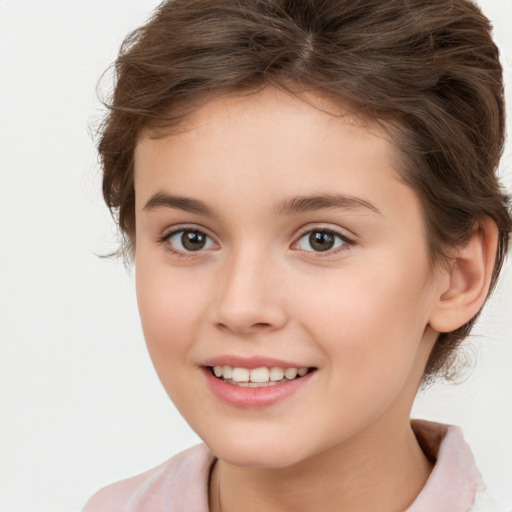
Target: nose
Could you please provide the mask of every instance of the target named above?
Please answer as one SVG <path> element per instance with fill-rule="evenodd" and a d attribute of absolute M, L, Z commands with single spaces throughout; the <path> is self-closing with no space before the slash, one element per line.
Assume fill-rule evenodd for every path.
<path fill-rule="evenodd" d="M 261 332 L 268 332 L 282 328 L 287 323 L 287 317 L 284 301 L 282 270 L 280 273 L 278 264 L 265 255 L 257 255 L 248 250 L 241 254 L 235 255 L 226 262 L 224 272 L 220 273 L 217 299 L 213 307 L 213 321 L 219 329 L 243 335 Z"/>

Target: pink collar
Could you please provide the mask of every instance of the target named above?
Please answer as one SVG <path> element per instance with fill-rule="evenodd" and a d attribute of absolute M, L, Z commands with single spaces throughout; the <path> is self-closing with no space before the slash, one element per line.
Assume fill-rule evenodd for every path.
<path fill-rule="evenodd" d="M 143 474 L 112 485 L 97 493 L 88 503 L 83 512 L 191 512 L 208 512 L 208 481 L 215 457 L 205 444 L 200 444 L 175 456 L 160 466 Z M 471 510 L 475 500 L 485 488 L 469 447 L 465 442 L 459 428 L 421 420 L 414 420 L 411 425 L 419 442 L 426 455 L 436 464 L 424 488 L 406 512 L 467 512 Z M 492 510 L 488 508 L 476 508 L 480 510 Z"/>
<path fill-rule="evenodd" d="M 425 486 L 412 505 L 405 512 L 465 512 L 470 510 L 474 502 L 476 494 L 485 490 L 485 487 L 471 451 L 464 439 L 460 428 L 422 420 L 412 420 L 412 427 L 420 445 L 425 453 L 431 460 L 436 461 L 434 468 Z"/>

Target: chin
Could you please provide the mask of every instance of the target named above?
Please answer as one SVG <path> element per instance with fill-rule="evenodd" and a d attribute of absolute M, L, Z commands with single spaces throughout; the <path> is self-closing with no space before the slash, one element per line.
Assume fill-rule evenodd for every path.
<path fill-rule="evenodd" d="M 239 467 L 277 469 L 289 467 L 298 463 L 312 455 L 312 453 L 307 453 L 304 446 L 296 446 L 297 443 L 289 439 L 285 442 L 281 439 L 256 439 L 249 436 L 235 440 L 231 436 L 226 436 L 222 438 L 211 439 L 205 438 L 205 442 L 218 459 L 235 466 Z"/>
<path fill-rule="evenodd" d="M 258 446 L 253 449 L 241 450 L 236 450 L 231 446 L 225 450 L 213 450 L 217 458 L 234 466 L 240 467 L 251 468 L 280 469 L 292 466 L 301 461 L 300 457 L 294 456 L 285 453 L 277 452 L 267 447 L 263 448 Z M 266 451 L 269 453 L 261 453 Z"/>

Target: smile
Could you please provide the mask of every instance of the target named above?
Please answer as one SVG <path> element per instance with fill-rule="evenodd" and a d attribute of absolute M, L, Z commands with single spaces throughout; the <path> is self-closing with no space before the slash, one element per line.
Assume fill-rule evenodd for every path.
<path fill-rule="evenodd" d="M 227 365 L 222 366 L 217 365 L 210 368 L 214 376 L 219 379 L 232 385 L 244 387 L 266 387 L 288 382 L 304 376 L 313 370 L 306 367 L 299 368 L 265 367 L 254 368 L 234 367 Z"/>
<path fill-rule="evenodd" d="M 253 409 L 271 406 L 292 397 L 302 389 L 310 387 L 318 372 L 316 367 L 293 366 L 276 360 L 266 360 L 256 359 L 243 361 L 239 358 L 228 358 L 218 361 L 212 361 L 201 367 L 209 389 L 221 402 L 239 409 Z"/>

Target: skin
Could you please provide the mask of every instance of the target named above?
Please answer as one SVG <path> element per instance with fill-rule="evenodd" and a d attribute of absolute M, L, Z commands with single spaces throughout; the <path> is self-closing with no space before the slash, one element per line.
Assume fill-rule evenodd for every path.
<path fill-rule="evenodd" d="M 431 466 L 418 445 L 409 421 L 411 407 L 437 334 L 430 324 L 440 318 L 440 297 L 446 294 L 451 280 L 447 269 L 433 269 L 429 263 L 420 204 L 416 193 L 401 182 L 396 171 L 399 154 L 381 130 L 345 116 L 332 115 L 312 106 L 329 101 L 314 92 L 303 98 L 269 87 L 253 95 L 231 94 L 210 101 L 190 116 L 179 134 L 156 138 L 150 130 L 141 133 L 135 156 L 136 224 L 135 257 L 138 303 L 148 348 L 161 382 L 186 420 L 218 457 L 211 476 L 210 503 L 212 512 L 249 511 L 402 511 L 411 504 L 427 480 Z M 266 356 L 294 361 L 317 370 L 296 393 L 266 408 L 240 409 L 219 400 L 206 385 L 201 365 L 209 358 L 225 355 Z M 292 197 L 335 194 L 356 198 L 357 202 L 299 212 L 277 208 Z M 321 228 L 338 232 L 351 243 L 336 238 L 339 248 L 315 253 L 304 233 Z M 177 206 L 146 206 L 158 193 L 200 200 L 211 212 L 191 212 Z M 210 237 L 204 250 L 185 252 L 178 236 L 164 239 L 169 232 L 187 228 L 201 231 Z"/>

